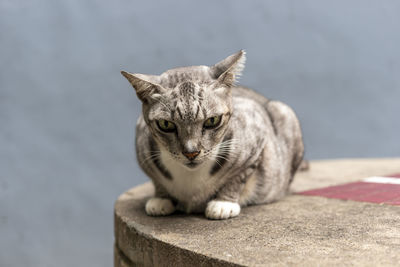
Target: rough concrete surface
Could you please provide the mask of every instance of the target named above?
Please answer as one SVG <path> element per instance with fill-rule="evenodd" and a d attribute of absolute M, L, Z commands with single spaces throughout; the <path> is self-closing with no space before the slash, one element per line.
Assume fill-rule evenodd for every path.
<path fill-rule="evenodd" d="M 116 238 L 115 259 L 115 266 L 212 266 L 235 266 L 240 265 L 255 266 L 393 266 L 400 263 L 400 207 L 296 195 L 291 195 L 276 203 L 243 208 L 241 214 L 236 218 L 220 221 L 207 220 L 202 214 L 196 215 L 177 214 L 165 217 L 150 217 L 145 214 L 143 206 L 147 198 L 153 194 L 153 188 L 150 182 L 132 189 L 121 195 L 115 206 L 115 234 Z M 308 189 L 355 180 L 372 175 L 381 175 L 400 172 L 400 159 L 386 159 L 384 160 L 363 160 L 317 161 L 311 163 L 311 169 L 307 172 L 299 173 L 293 186 L 293 191 Z"/>

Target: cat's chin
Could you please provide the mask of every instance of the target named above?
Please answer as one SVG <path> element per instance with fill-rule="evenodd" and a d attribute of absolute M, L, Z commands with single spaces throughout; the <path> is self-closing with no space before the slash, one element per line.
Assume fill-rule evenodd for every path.
<path fill-rule="evenodd" d="M 188 169 L 191 170 L 195 170 L 203 163 L 199 162 L 187 162 L 185 163 L 182 164 Z"/>

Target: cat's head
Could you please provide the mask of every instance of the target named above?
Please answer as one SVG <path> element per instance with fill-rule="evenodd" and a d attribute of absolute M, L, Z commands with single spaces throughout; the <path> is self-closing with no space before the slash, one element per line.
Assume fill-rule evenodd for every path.
<path fill-rule="evenodd" d="M 189 168 L 194 169 L 206 161 L 215 158 L 219 150 L 232 113 L 232 104 L 231 89 L 244 67 L 245 57 L 245 52 L 242 50 L 237 53 L 226 58 L 213 66 L 196 66 L 171 69 L 158 76 L 153 75 L 135 74 L 122 71 L 121 73 L 125 76 L 135 89 L 138 97 L 143 103 L 142 109 L 144 118 L 152 134 L 161 148 L 168 152 L 172 158 Z"/>

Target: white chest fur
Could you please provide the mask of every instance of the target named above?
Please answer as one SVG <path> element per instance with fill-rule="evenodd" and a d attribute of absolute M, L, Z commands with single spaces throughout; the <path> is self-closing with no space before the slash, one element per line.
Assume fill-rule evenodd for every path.
<path fill-rule="evenodd" d="M 173 197 L 184 203 L 188 212 L 195 205 L 206 200 L 209 196 L 215 192 L 216 185 L 216 181 L 215 177 L 210 176 L 210 170 L 214 163 L 213 159 L 205 162 L 197 168 L 193 169 L 187 168 L 180 163 L 173 159 L 167 151 L 161 149 L 161 160 L 163 164 L 168 170 L 172 176 L 172 180 L 162 179 L 162 184 Z"/>

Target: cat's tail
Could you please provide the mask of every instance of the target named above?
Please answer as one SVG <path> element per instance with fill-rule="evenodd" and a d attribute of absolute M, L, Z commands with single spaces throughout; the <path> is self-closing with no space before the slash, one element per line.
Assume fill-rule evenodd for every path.
<path fill-rule="evenodd" d="M 310 169 L 310 165 L 308 160 L 303 159 L 298 168 L 298 171 L 308 171 Z"/>

